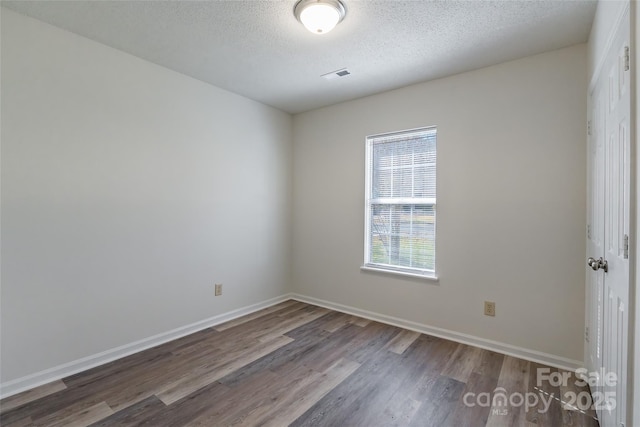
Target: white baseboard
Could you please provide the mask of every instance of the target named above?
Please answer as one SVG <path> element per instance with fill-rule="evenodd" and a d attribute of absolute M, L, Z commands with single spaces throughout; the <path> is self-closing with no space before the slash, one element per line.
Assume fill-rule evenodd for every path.
<path fill-rule="evenodd" d="M 298 294 L 284 294 L 284 295 L 241 308 L 134 342 L 93 355 L 0 384 L 0 398 L 5 398 L 41 385 L 46 384 L 156 346 L 260 310 L 290 299 L 315 305 L 430 335 L 524 359 L 563 369 L 574 371 L 583 366 L 583 362 L 481 338 L 377 313 Z"/>
<path fill-rule="evenodd" d="M 485 349 L 550 366 L 572 371 L 584 366 L 582 361 L 570 359 L 546 353 L 515 346 L 474 336 L 414 322 L 357 308 L 298 294 L 292 294 L 290 298 L 303 302 L 323 307 L 406 329 Z"/>
<path fill-rule="evenodd" d="M 193 333 L 260 310 L 287 300 L 291 299 L 292 294 L 287 294 L 247 306 L 184 326 L 96 354 L 0 384 L 0 398 L 5 398 L 41 385 L 46 384 L 89 369 L 182 337 Z"/>

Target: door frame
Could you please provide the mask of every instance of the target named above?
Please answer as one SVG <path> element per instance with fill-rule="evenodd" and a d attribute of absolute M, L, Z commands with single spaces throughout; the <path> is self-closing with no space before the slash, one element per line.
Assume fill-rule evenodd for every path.
<path fill-rule="evenodd" d="M 630 202 L 630 236 L 629 249 L 631 254 L 629 266 L 630 281 L 629 310 L 629 327 L 630 331 L 628 356 L 629 364 L 629 401 L 627 407 L 627 418 L 629 426 L 640 425 L 640 309 L 640 278 L 637 272 L 637 267 L 640 263 L 640 255 L 636 249 L 640 240 L 640 231 L 638 227 L 640 220 L 640 209 L 638 205 L 639 200 L 637 190 L 640 186 L 640 177 L 638 173 L 638 165 L 640 165 L 640 151 L 637 146 L 637 129 L 640 122 L 640 110 L 638 106 L 638 84 L 640 77 L 637 58 L 640 53 L 640 32 L 638 28 L 640 21 L 640 8 L 636 1 L 631 1 L 629 6 L 630 20 L 630 50 L 631 54 L 630 63 L 632 71 L 630 78 L 631 101 L 630 114 L 633 119 L 630 123 L 631 185 Z"/>

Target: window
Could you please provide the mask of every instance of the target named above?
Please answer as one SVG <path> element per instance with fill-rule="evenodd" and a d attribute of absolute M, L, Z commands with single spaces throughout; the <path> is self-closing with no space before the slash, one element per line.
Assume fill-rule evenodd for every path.
<path fill-rule="evenodd" d="M 431 277 L 435 277 L 436 176 L 436 127 L 431 127 L 394 133 L 371 136 L 366 138 L 366 157 L 365 268 L 381 270 Z"/>

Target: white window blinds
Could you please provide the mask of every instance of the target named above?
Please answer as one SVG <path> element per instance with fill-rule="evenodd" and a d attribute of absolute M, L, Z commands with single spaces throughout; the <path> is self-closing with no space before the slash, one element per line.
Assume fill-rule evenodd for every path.
<path fill-rule="evenodd" d="M 408 131 L 367 137 L 367 177 L 365 225 L 365 266 L 384 269 L 429 275 L 433 275 L 435 271 L 435 225 L 436 189 L 436 128 L 425 128 Z"/>

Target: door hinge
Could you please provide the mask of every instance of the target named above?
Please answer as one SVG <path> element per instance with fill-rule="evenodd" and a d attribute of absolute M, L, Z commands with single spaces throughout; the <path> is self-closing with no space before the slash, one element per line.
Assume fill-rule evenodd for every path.
<path fill-rule="evenodd" d="M 625 71 L 629 71 L 630 69 L 630 51 L 629 46 L 625 46 L 624 51 L 624 69 Z"/>
<path fill-rule="evenodd" d="M 587 127 L 587 132 L 590 137 L 592 134 L 591 120 L 588 120 Z"/>
<path fill-rule="evenodd" d="M 591 239 L 591 226 L 589 223 L 587 226 L 587 238 L 590 239 Z"/>
<path fill-rule="evenodd" d="M 625 234 L 624 237 L 624 247 L 623 249 L 624 259 L 628 259 L 629 257 L 629 236 Z"/>
<path fill-rule="evenodd" d="M 585 340 L 588 344 L 589 340 L 589 329 L 588 325 L 585 329 Z"/>

